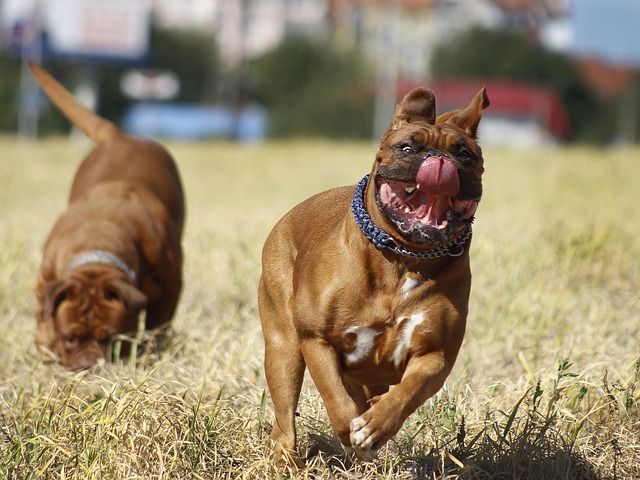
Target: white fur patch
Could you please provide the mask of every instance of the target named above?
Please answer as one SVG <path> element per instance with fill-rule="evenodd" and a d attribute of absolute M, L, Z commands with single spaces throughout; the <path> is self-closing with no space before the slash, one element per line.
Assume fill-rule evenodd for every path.
<path fill-rule="evenodd" d="M 410 316 L 398 320 L 398 323 L 404 322 L 402 334 L 402 338 L 400 338 L 393 354 L 394 365 L 397 367 L 405 361 L 411 344 L 411 338 L 416 327 L 424 321 L 425 317 L 424 313 L 417 313 Z"/>
<path fill-rule="evenodd" d="M 405 297 L 414 289 L 419 285 L 419 281 L 410 277 L 407 277 L 401 288 L 402 293 Z"/>
<path fill-rule="evenodd" d="M 367 426 L 367 424 L 362 417 L 357 417 L 350 422 L 350 440 L 355 453 L 361 460 L 368 461 L 373 461 L 377 455 L 377 450 L 372 449 L 374 442 L 373 432 Z"/>
<path fill-rule="evenodd" d="M 356 337 L 355 345 L 353 350 L 345 355 L 345 359 L 352 364 L 356 364 L 369 356 L 375 348 L 375 338 L 382 333 L 381 332 L 368 327 L 352 326 L 345 330 L 345 334 L 355 333 Z"/>
<path fill-rule="evenodd" d="M 361 417 L 357 417 L 351 421 L 350 426 L 351 433 L 350 434 L 350 440 L 353 447 L 366 450 L 370 449 L 372 441 L 370 429 L 366 427 L 366 421 Z"/>

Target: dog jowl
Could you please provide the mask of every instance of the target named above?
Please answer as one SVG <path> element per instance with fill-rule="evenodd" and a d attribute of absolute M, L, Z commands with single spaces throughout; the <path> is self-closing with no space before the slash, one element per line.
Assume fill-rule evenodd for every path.
<path fill-rule="evenodd" d="M 306 367 L 322 398 L 332 426 L 344 449 L 369 460 L 399 429 L 413 411 L 441 388 L 454 365 L 464 335 L 471 282 L 469 252 L 472 236 L 471 225 L 482 194 L 483 157 L 476 136 L 483 110 L 490 104 L 483 88 L 465 108 L 436 116 L 435 97 L 429 89 L 419 88 L 408 93 L 400 102 L 388 130 L 383 136 L 371 171 L 356 186 L 335 188 L 318 194 L 297 205 L 279 221 L 270 234 L 263 249 L 263 268 L 258 292 L 261 321 L 265 342 L 265 371 L 276 415 L 270 440 L 278 466 L 300 464 L 296 451 L 295 412 Z"/>

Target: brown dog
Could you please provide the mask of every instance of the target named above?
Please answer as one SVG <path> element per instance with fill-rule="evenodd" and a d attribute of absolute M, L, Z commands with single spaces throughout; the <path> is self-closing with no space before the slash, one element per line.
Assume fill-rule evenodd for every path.
<path fill-rule="evenodd" d="M 364 459 L 372 459 L 379 448 L 395 434 L 413 411 L 442 387 L 455 362 L 464 335 L 471 281 L 469 254 L 473 216 L 482 193 L 483 157 L 475 136 L 484 109 L 490 104 L 483 88 L 465 109 L 446 113 L 436 119 L 434 94 L 428 89 L 415 89 L 403 98 L 382 141 L 371 172 L 358 186 L 337 188 L 313 196 L 287 213 L 274 228 L 264 246 L 262 275 L 259 287 L 259 307 L 265 342 L 265 371 L 275 410 L 275 423 L 270 437 L 278 465 L 294 462 L 296 436 L 294 418 L 306 365 L 326 407 L 332 425 L 344 448 Z"/>
<path fill-rule="evenodd" d="M 158 144 L 125 136 L 115 126 L 79 104 L 72 95 L 47 73 L 36 65 L 31 65 L 33 74 L 49 97 L 68 118 L 96 144 L 78 169 L 71 189 L 68 208 L 58 219 L 46 243 L 37 288 L 38 302 L 36 343 L 40 349 L 53 349 L 67 369 L 77 370 L 89 367 L 105 355 L 109 340 L 116 334 L 137 331 L 139 310 L 146 308 L 146 329 L 152 329 L 170 322 L 176 308 L 182 284 L 181 267 L 182 263 L 181 238 L 185 214 L 183 192 L 177 169 L 169 154 Z"/>

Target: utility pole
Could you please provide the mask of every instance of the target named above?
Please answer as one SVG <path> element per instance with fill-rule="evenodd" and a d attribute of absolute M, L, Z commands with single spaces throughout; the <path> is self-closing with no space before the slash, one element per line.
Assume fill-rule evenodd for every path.
<path fill-rule="evenodd" d="M 637 83 L 634 78 L 631 78 L 625 91 L 620 97 L 618 124 L 618 142 L 624 146 L 630 146 L 634 144 L 636 139 L 637 111 L 638 105 L 638 90 Z"/>
<path fill-rule="evenodd" d="M 236 0 L 238 9 L 237 22 L 238 35 L 237 56 L 232 67 L 231 80 L 231 107 L 234 118 L 234 125 L 232 134 L 235 141 L 239 138 L 242 103 L 246 84 L 247 40 L 246 36 L 248 32 L 247 24 L 248 24 L 248 0 Z"/>
<path fill-rule="evenodd" d="M 39 88 L 28 67 L 28 62 L 40 63 L 42 55 L 41 12 L 40 2 L 36 2 L 33 12 L 23 26 L 23 31 L 21 40 L 21 65 L 18 122 L 18 139 L 32 139 L 37 138 L 40 112 Z"/>
<path fill-rule="evenodd" d="M 373 132 L 373 142 L 377 144 L 381 135 L 387 130 L 390 120 L 394 112 L 396 102 L 399 71 L 398 59 L 399 55 L 399 35 L 400 13 L 401 7 L 397 1 L 391 0 L 385 0 L 380 7 L 376 44 L 375 62 L 376 74 Z"/>

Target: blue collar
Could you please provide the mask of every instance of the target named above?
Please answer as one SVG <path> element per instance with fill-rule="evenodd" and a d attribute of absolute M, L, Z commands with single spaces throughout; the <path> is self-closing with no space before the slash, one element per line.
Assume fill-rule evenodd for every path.
<path fill-rule="evenodd" d="M 472 233 L 472 228 L 470 223 L 464 232 L 450 244 L 432 250 L 422 251 L 413 251 L 400 244 L 384 231 L 375 224 L 367 212 L 364 203 L 364 192 L 368 181 L 369 175 L 368 174 L 357 184 L 352 203 L 352 209 L 355 220 L 363 234 L 379 249 L 386 248 L 397 254 L 417 259 L 431 259 L 441 257 L 446 255 L 454 257 L 460 256 L 464 251 L 464 245 L 470 237 Z"/>

